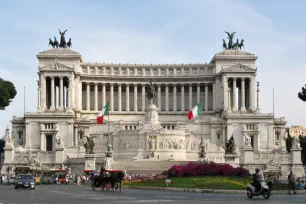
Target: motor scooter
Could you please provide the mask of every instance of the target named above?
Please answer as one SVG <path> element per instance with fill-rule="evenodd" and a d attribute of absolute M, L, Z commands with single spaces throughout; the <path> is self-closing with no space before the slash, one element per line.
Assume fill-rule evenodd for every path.
<path fill-rule="evenodd" d="M 263 181 L 259 183 L 261 184 L 261 189 L 259 191 L 255 191 L 256 189 L 252 184 L 248 183 L 247 188 L 247 197 L 251 199 L 254 196 L 260 196 L 262 195 L 265 199 L 269 199 L 269 198 L 271 194 L 270 190 L 266 182 Z"/>

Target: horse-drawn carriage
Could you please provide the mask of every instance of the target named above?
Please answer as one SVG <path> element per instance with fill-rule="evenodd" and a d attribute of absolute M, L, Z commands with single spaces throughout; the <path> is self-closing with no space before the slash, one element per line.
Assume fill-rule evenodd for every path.
<path fill-rule="evenodd" d="M 101 187 L 102 192 L 108 190 L 106 191 L 112 190 L 114 191 L 119 188 L 120 193 L 121 191 L 122 181 L 125 176 L 124 172 L 121 170 L 109 170 L 101 169 L 100 174 L 101 175 L 93 175 L 92 179 L 91 180 L 91 186 L 93 191 L 97 188 Z"/>

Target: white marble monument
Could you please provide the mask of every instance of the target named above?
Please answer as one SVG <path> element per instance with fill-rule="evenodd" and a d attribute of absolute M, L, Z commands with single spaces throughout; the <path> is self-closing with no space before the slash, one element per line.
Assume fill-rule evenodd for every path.
<path fill-rule="evenodd" d="M 41 52 L 37 55 L 39 80 L 37 91 L 38 95 L 37 112 L 28 112 L 22 117 L 12 117 L 12 145 L 6 148 L 4 165 L 28 165 L 28 158 L 33 158 L 51 168 L 62 163 L 71 165 L 72 171 L 83 169 L 86 156 L 84 146 L 84 136 L 95 136 L 95 157 L 98 170 L 104 162 L 107 141 L 108 123 L 112 134 L 111 142 L 113 149 L 114 169 L 162 171 L 174 164 L 186 163 L 190 161 L 197 161 L 199 158 L 201 135 L 207 145 L 206 155 L 209 160 L 219 163 L 225 163 L 224 147 L 227 140 L 233 135 L 237 146 L 237 165 L 244 166 L 252 170 L 257 167 L 267 169 L 276 149 L 280 152 L 277 156 L 277 165 L 281 165 L 284 176 L 294 166 L 301 166 L 298 162 L 298 149 L 293 151 L 294 162 L 291 154 L 285 151 L 285 118 L 275 118 L 273 114 L 260 112 L 259 89 L 255 84 L 257 69 L 256 64 L 257 56 L 248 52 L 235 50 L 225 50 L 216 54 L 208 64 L 126 64 L 84 62 L 80 54 L 68 48 L 54 48 Z M 193 121 L 188 121 L 187 112 L 200 101 L 202 95 L 204 96 L 203 107 L 203 116 L 197 118 Z M 96 123 L 96 116 L 106 103 L 109 97 L 110 115 L 101 126 Z M 152 104 L 146 97 L 146 92 L 152 79 L 157 91 L 157 97 L 153 99 Z M 13 146 L 20 146 L 24 151 L 16 150 Z M 57 143 L 59 135 L 61 139 Z"/>

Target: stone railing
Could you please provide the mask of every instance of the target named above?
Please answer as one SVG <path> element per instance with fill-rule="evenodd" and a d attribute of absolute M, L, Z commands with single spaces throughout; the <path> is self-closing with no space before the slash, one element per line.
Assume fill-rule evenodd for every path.
<path fill-rule="evenodd" d="M 132 76 L 137 77 L 153 77 L 151 76 L 157 77 L 174 76 L 172 77 L 179 76 L 196 76 L 196 77 L 200 76 L 213 75 L 215 71 L 214 66 L 207 64 L 201 64 L 179 65 L 124 65 L 116 64 L 118 65 L 112 64 L 82 64 L 81 67 L 81 74 L 88 75 L 114 76 L 130 77 Z"/>

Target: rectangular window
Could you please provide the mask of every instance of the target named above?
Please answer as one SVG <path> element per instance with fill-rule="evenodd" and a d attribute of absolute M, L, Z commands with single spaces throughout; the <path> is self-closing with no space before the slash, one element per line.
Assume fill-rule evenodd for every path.
<path fill-rule="evenodd" d="M 51 135 L 46 135 L 46 151 L 53 151 L 53 136 Z"/>

